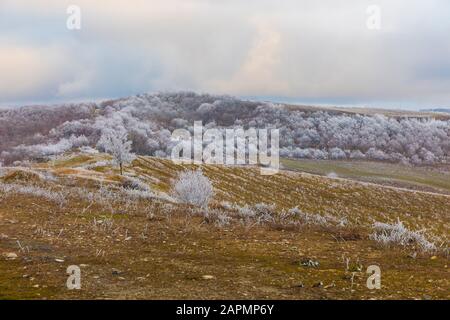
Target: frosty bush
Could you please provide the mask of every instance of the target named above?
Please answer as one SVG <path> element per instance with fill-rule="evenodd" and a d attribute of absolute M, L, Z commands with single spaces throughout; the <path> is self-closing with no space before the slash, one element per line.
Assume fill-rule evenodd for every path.
<path fill-rule="evenodd" d="M 172 189 L 173 196 L 180 201 L 189 204 L 195 205 L 203 208 L 207 207 L 214 193 L 213 186 L 210 180 L 203 173 L 200 169 L 195 171 L 186 171 L 179 174 L 178 178 L 174 181 Z"/>
<path fill-rule="evenodd" d="M 436 246 L 434 244 L 427 240 L 424 234 L 416 231 L 412 231 L 406 228 L 400 220 L 394 224 L 375 222 L 373 226 L 374 231 L 369 238 L 383 245 L 389 246 L 390 245 L 398 245 L 406 247 L 409 246 L 413 246 L 417 249 L 423 252 L 431 252 L 436 250 Z"/>
<path fill-rule="evenodd" d="M 6 184 L 0 183 L 0 192 L 6 193 L 6 196 L 13 194 L 29 195 L 47 199 L 48 200 L 57 203 L 61 207 L 65 206 L 66 200 L 66 196 L 62 192 L 58 192 L 52 191 L 38 187 L 34 186 L 25 186 L 17 184 Z"/>
<path fill-rule="evenodd" d="M 216 226 L 220 228 L 226 227 L 226 226 L 230 225 L 232 221 L 232 217 L 229 216 L 226 211 L 225 211 L 218 209 L 209 209 L 204 211 L 203 215 L 204 215 L 205 222 L 209 223 L 213 223 Z"/>
<path fill-rule="evenodd" d="M 137 190 L 142 191 L 151 192 L 151 189 L 149 185 L 139 179 L 135 177 L 130 176 L 126 176 L 125 175 L 124 180 L 122 183 L 122 187 L 126 189 Z"/>
<path fill-rule="evenodd" d="M 255 213 L 256 222 L 259 224 L 271 222 L 274 222 L 274 218 L 276 215 L 276 206 L 273 204 L 271 205 L 263 203 L 258 203 L 253 206 L 253 210 Z"/>
<path fill-rule="evenodd" d="M 331 219 L 322 216 L 318 214 L 312 214 L 301 211 L 298 207 L 295 207 L 288 210 L 289 211 L 284 211 L 280 213 L 280 221 L 286 224 L 309 225 L 317 226 L 321 226 L 325 227 L 330 225 Z"/>

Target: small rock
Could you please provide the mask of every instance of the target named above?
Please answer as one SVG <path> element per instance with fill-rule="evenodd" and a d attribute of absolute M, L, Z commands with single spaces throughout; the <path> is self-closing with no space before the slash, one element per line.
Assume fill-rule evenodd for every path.
<path fill-rule="evenodd" d="M 430 300 L 433 298 L 430 296 L 425 294 L 424 296 L 423 294 L 423 299 L 426 300 Z"/>
<path fill-rule="evenodd" d="M 130 236 L 126 238 L 125 237 L 124 241 L 128 241 L 132 239 L 132 237 Z"/>
<path fill-rule="evenodd" d="M 408 254 L 408 258 L 415 259 L 417 257 L 417 253 L 415 252 L 411 254 Z"/>
<path fill-rule="evenodd" d="M 335 283 L 333 281 L 332 283 L 324 287 L 324 289 L 326 289 L 330 288 L 335 287 Z"/>
<path fill-rule="evenodd" d="M 112 271 L 112 275 L 118 275 L 122 273 L 120 270 L 113 268 Z"/>
<path fill-rule="evenodd" d="M 429 259 L 434 260 L 438 259 L 437 258 L 437 256 L 433 256 Z"/>
<path fill-rule="evenodd" d="M 323 282 L 318 282 L 314 284 L 313 283 L 313 288 L 316 288 L 323 287 Z"/>
<path fill-rule="evenodd" d="M 206 280 L 210 280 L 215 279 L 215 277 L 211 275 L 204 275 L 203 274 L 202 279 Z"/>
<path fill-rule="evenodd" d="M 301 281 L 299 284 L 292 286 L 295 288 L 303 288 L 304 286 L 304 285 Z"/>
<path fill-rule="evenodd" d="M 33 285 L 33 288 L 39 288 L 39 284 L 35 284 L 37 285 Z"/>
<path fill-rule="evenodd" d="M 14 260 L 19 257 L 18 256 L 17 254 L 13 252 L 8 252 L 10 253 L 5 253 L 3 254 L 6 259 L 10 260 Z"/>
<path fill-rule="evenodd" d="M 55 259 L 55 261 L 59 263 L 63 263 L 65 261 L 62 259 Z"/>
<path fill-rule="evenodd" d="M 1 233 L 3 234 L 0 234 L 0 239 L 8 239 L 9 237 L 5 234 Z"/>
<path fill-rule="evenodd" d="M 317 261 L 312 260 L 312 259 L 307 258 L 302 260 L 301 259 L 300 263 L 302 266 L 309 267 L 317 267 L 319 266 L 319 262 Z"/>

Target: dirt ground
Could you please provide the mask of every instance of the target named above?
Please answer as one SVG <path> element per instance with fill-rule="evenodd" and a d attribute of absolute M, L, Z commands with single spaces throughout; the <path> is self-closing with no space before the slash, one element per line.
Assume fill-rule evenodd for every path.
<path fill-rule="evenodd" d="M 159 217 L 151 221 L 138 216 L 116 218 L 119 231 L 113 234 L 92 230 L 92 218 L 67 211 L 61 212 L 50 204 L 32 199 L 12 198 L 4 202 L 0 210 L 1 218 L 0 232 L 2 236 L 0 252 L 16 252 L 17 258 L 11 261 L 2 256 L 0 263 L 0 298 L 7 299 L 219 299 L 443 299 L 449 299 L 449 282 L 448 259 L 438 256 L 418 256 L 413 258 L 401 250 L 377 248 L 367 239 L 350 241 L 338 240 L 320 230 L 277 230 L 267 227 L 246 228 L 238 226 L 223 230 L 203 223 L 195 217 L 187 222 L 180 211 L 169 218 Z M 369 290 L 366 285 L 368 276 L 365 272 L 368 265 L 380 265 L 382 286 L 381 290 Z M 66 268 L 71 265 L 80 266 L 82 290 L 68 290 Z M 302 261 L 309 259 L 320 263 L 317 267 L 303 266 Z M 346 267 L 346 258 L 350 258 L 350 268 Z"/>
<path fill-rule="evenodd" d="M 222 228 L 207 222 L 200 216 L 192 215 L 189 207 L 182 205 L 167 206 L 162 200 L 147 200 L 128 212 L 117 211 L 113 214 L 101 206 L 72 200 L 63 206 L 38 197 L 20 194 L 0 196 L 0 299 L 450 299 L 448 257 L 441 254 L 422 254 L 400 247 L 382 248 L 369 238 L 366 224 L 342 230 L 329 229 L 316 226 L 291 227 L 278 225 L 243 225 L 236 222 Z M 437 198 L 431 203 L 426 195 L 392 193 L 394 198 L 372 204 L 362 201 L 361 208 L 348 208 L 348 214 L 355 216 L 359 212 L 384 205 L 386 211 L 395 209 L 395 201 L 406 201 L 410 202 L 411 218 L 431 225 L 436 224 L 435 230 L 449 221 L 426 220 L 426 206 L 436 213 L 442 212 L 446 218 L 448 198 Z M 69 290 L 65 284 L 68 278 L 67 269 L 71 264 L 81 268 L 81 290 Z M 325 194 L 324 184 L 318 188 L 305 183 L 303 197 L 316 198 L 322 204 L 332 196 Z M 366 284 L 369 276 L 366 271 L 371 264 L 381 268 L 381 289 L 369 289 Z M 146 173 L 158 182 L 163 190 L 164 177 L 155 171 Z M 335 187 L 332 192 L 337 197 L 346 201 L 348 196 Z M 77 180 L 69 179 L 64 183 L 89 188 Z M 327 205 L 340 207 L 338 202 L 329 201 Z M 311 178 L 299 176 L 296 183 Z M 416 209 L 421 211 L 425 216 L 414 215 Z M 329 184 L 336 185 L 339 181 L 327 180 Z M 213 168 L 206 171 L 210 175 L 217 170 Z M 314 190 L 321 190 L 322 194 L 313 194 Z M 295 180 L 288 174 L 290 183 Z"/>

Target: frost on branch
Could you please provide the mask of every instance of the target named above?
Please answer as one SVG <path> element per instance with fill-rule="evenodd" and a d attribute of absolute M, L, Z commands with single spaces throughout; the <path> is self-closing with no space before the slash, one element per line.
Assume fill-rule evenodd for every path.
<path fill-rule="evenodd" d="M 134 158 L 134 154 L 131 153 L 131 146 L 132 142 L 128 140 L 128 135 L 126 131 L 120 130 L 105 129 L 102 134 L 97 144 L 97 146 L 113 156 L 114 161 L 116 165 L 120 166 L 120 174 L 123 175 L 123 165 L 131 162 Z"/>
<path fill-rule="evenodd" d="M 174 181 L 172 189 L 173 196 L 180 201 L 189 204 L 198 206 L 202 208 L 206 208 L 210 201 L 213 196 L 214 192 L 213 186 L 210 180 L 203 173 L 200 169 L 195 171 L 187 171 L 181 172 L 176 180 Z"/>

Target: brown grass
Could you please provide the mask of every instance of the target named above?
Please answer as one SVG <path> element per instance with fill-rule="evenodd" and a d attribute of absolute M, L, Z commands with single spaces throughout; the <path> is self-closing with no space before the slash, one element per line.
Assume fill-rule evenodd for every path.
<path fill-rule="evenodd" d="M 204 173 L 211 178 L 217 191 L 214 206 L 219 209 L 221 200 L 239 204 L 274 203 L 279 210 L 297 206 L 305 212 L 348 218 L 352 227 L 342 228 L 312 226 L 294 227 L 271 224 L 252 226 L 237 223 L 221 228 L 206 222 L 201 216 L 191 214 L 191 208 L 161 200 L 142 200 L 122 213 L 112 213 L 108 207 L 70 196 L 68 205 L 62 208 L 52 203 L 25 196 L 9 195 L 0 201 L 0 298 L 7 299 L 79 298 L 114 299 L 120 298 L 137 299 L 389 299 L 397 298 L 421 299 L 427 296 L 438 299 L 449 299 L 448 257 L 417 254 L 401 248 L 380 248 L 367 237 L 372 220 L 388 221 L 400 218 L 410 227 L 426 227 L 439 237 L 448 234 L 450 199 L 444 196 L 398 190 L 324 178 L 306 174 L 283 172 L 277 176 L 261 177 L 257 168 L 239 167 L 203 166 Z M 148 184 L 158 191 L 169 191 L 171 179 L 180 171 L 193 166 L 176 165 L 169 161 L 141 156 L 125 171 L 147 178 Z M 80 265 L 82 270 L 82 291 L 70 291 L 66 289 L 66 268 L 70 265 Z M 365 270 L 371 264 L 380 265 L 382 272 L 382 290 L 369 290 L 365 285 L 367 277 Z M 87 179 L 64 177 L 57 182 L 69 191 L 73 186 L 95 191 L 99 184 Z M 317 268 L 303 267 L 298 261 L 310 259 L 320 262 Z M 112 219 L 112 228 L 93 227 L 94 218 L 97 222 Z M 6 260 L 1 254 L 14 251 L 19 257 L 14 260 Z M 351 266 L 361 265 L 363 269 L 345 266 L 348 258 Z M 203 275 L 212 275 L 214 279 L 204 280 Z M 319 282 L 324 282 L 322 287 L 313 286 Z M 113 178 L 109 172 L 105 177 Z"/>

